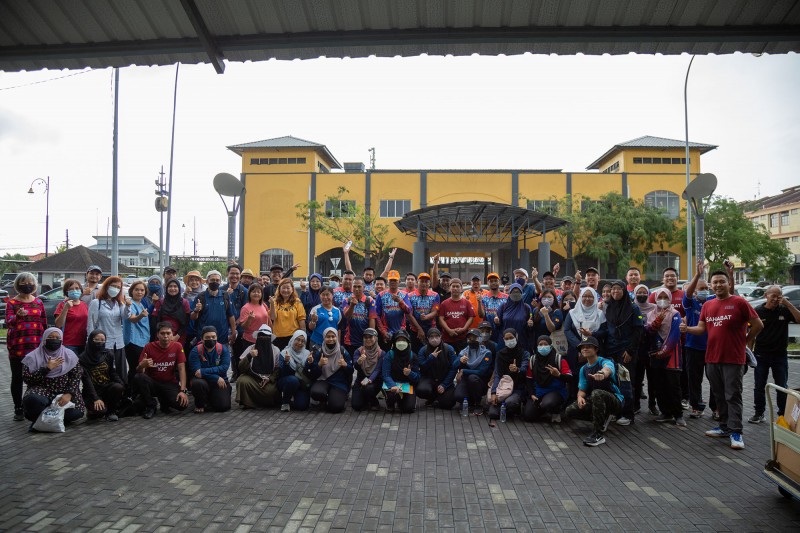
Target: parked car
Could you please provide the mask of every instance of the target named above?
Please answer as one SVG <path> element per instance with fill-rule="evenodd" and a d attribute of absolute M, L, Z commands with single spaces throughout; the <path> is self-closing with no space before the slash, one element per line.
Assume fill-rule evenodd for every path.
<path fill-rule="evenodd" d="M 751 283 L 746 283 L 741 285 L 735 285 L 734 290 L 735 294 L 740 296 L 745 297 L 749 296 L 757 287 L 756 283 L 749 284 Z"/>
<path fill-rule="evenodd" d="M 48 326 L 55 326 L 55 321 L 54 312 L 59 303 L 64 300 L 63 291 L 61 287 L 51 290 L 37 296 L 42 300 L 47 318 L 47 322 Z"/>
<path fill-rule="evenodd" d="M 755 287 L 745 298 L 749 301 L 760 299 L 764 298 L 764 295 L 766 291 L 766 288 L 759 287 Z"/>
<path fill-rule="evenodd" d="M 7 291 L 0 289 L 0 326 L 5 327 L 6 310 L 8 299 L 9 301 L 9 295 Z"/>
<path fill-rule="evenodd" d="M 796 307 L 800 307 L 800 285 L 789 285 L 782 287 L 782 294 L 790 303 Z M 752 307 L 756 307 L 765 303 L 767 299 L 761 298 L 748 301 Z"/>

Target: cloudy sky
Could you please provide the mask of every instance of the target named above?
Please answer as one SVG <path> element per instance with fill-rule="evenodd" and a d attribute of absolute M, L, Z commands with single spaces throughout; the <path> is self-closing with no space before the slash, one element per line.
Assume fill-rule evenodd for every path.
<path fill-rule="evenodd" d="M 505 57 L 442 57 L 335 59 L 228 64 L 225 75 L 217 75 L 210 65 L 185 65 L 180 68 L 175 149 L 172 253 L 189 252 L 195 221 L 199 254 L 226 254 L 225 212 L 211 182 L 217 172 L 239 173 L 241 160 L 225 146 L 291 134 L 327 145 L 339 161 L 369 161 L 369 147 L 376 147 L 378 168 L 502 168 L 582 170 L 612 145 L 646 135 L 684 139 L 683 82 L 690 56 L 523 56 Z M 26 194 L 33 179 L 51 176 L 50 249 L 63 242 L 68 228 L 71 244 L 93 244 L 92 235 L 106 233 L 111 212 L 113 89 L 111 68 L 55 79 L 73 72 L 0 73 L 0 173 L 4 203 L 0 239 L 0 252 L 43 252 L 45 199 L 41 186 L 35 195 Z M 698 56 L 689 78 L 689 128 L 691 140 L 720 146 L 702 158 L 703 171 L 717 174 L 720 194 L 741 200 L 772 194 L 799 183 L 800 161 L 800 55 L 757 56 L 738 55 Z M 119 217 L 120 235 L 144 235 L 158 243 L 159 218 L 153 207 L 154 182 L 162 165 L 168 173 L 174 67 L 125 67 L 120 74 Z"/>

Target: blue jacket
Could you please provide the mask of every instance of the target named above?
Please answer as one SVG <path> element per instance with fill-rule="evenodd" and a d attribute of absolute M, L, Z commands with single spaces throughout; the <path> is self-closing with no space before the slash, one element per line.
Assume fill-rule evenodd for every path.
<path fill-rule="evenodd" d="M 348 365 L 340 368 L 326 379 L 327 383 L 343 391 L 349 392 L 352 382 L 352 375 L 354 369 L 352 359 L 348 353 L 344 348 L 340 348 L 343 357 Z M 312 363 L 306 363 L 304 372 L 312 381 L 316 381 L 321 378 L 322 371 L 319 365 L 322 353 L 320 350 L 313 350 L 314 359 Z"/>
<path fill-rule="evenodd" d="M 563 329 L 568 343 L 568 354 L 572 356 L 577 356 L 578 352 L 577 347 L 582 340 L 579 333 L 576 330 L 570 313 L 567 313 L 564 323 Z M 608 326 L 607 322 L 603 322 L 597 331 L 593 332 L 593 337 L 597 339 L 599 343 L 603 344 L 608 334 Z"/>
<path fill-rule="evenodd" d="M 361 355 L 363 347 L 359 347 L 355 352 L 353 359 L 353 365 L 356 372 L 356 383 L 360 383 L 365 378 L 369 378 L 371 382 L 379 387 L 382 385 L 382 361 L 385 354 L 382 350 L 375 367 L 370 375 L 366 375 L 362 367 L 357 362 Z"/>
<path fill-rule="evenodd" d="M 448 368 L 448 372 L 440 383 L 433 374 L 433 363 L 438 359 L 429 353 L 429 346 L 422 347 L 417 355 L 417 363 L 419 367 L 421 375 L 426 377 L 430 377 L 434 379 L 436 386 L 441 385 L 446 389 L 452 387 L 456 372 L 455 366 L 456 358 L 456 354 L 454 349 L 450 344 L 442 343 L 439 348 L 444 347 L 444 353 L 440 353 L 439 357 L 443 357 L 447 362 Z"/>
<path fill-rule="evenodd" d="M 388 351 L 384 356 L 382 360 L 382 377 L 384 384 L 387 388 L 391 388 L 397 385 L 397 383 L 392 376 L 392 363 L 395 356 L 393 349 Z M 419 382 L 420 374 L 417 360 L 412 351 L 410 359 L 411 372 L 403 383 L 408 383 L 415 385 Z"/>
<path fill-rule="evenodd" d="M 479 376 L 483 379 L 488 379 L 491 372 L 493 359 L 491 351 L 485 345 L 479 345 L 482 361 L 476 369 L 471 369 L 465 364 L 461 364 L 461 357 L 468 353 L 469 347 L 462 350 L 458 355 L 453 366 L 454 370 L 461 370 L 463 376 L 466 376 L 474 374 Z"/>
<path fill-rule="evenodd" d="M 203 378 L 210 382 L 216 382 L 220 376 L 227 382 L 228 380 L 227 372 L 230 367 L 231 358 L 229 350 L 227 346 L 218 342 L 215 349 L 210 350 L 206 350 L 202 343 L 192 348 L 188 359 L 189 375 L 192 378 L 196 378 L 194 373 L 199 369 Z M 203 353 L 201 357 L 201 349 Z"/>

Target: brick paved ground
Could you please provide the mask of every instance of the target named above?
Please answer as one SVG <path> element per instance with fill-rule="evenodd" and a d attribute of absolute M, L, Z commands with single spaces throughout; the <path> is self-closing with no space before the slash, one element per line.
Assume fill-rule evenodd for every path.
<path fill-rule="evenodd" d="M 60 435 L 27 433 L 27 423 L 12 421 L 5 350 L 1 350 L 0 381 L 0 530 L 59 531 L 151 531 L 171 528 L 236 531 L 496 531 L 503 530 L 720 531 L 799 531 L 800 503 L 784 499 L 760 472 L 768 454 L 768 426 L 746 426 L 746 451 L 734 452 L 721 440 L 704 438 L 701 433 L 712 426 L 711 420 L 690 421 L 687 429 L 659 426 L 643 415 L 628 428 L 611 425 L 607 444 L 593 450 L 580 444 L 589 427 L 584 422 L 568 422 L 558 426 L 513 422 L 489 429 L 485 416 L 462 419 L 458 414 L 423 408 L 413 415 L 304 413 L 235 410 L 226 414 L 157 415 L 151 422 L 132 417 L 116 423 L 82 423 Z M 800 361 L 790 362 L 790 385 L 800 383 Z M 751 391 L 747 392 L 746 415 L 752 414 Z M 750 372 L 745 384 L 753 385 Z"/>

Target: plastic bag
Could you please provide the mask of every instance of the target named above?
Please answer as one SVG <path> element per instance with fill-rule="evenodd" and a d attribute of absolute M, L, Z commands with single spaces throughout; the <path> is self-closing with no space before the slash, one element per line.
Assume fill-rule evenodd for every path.
<path fill-rule="evenodd" d="M 745 348 L 746 362 L 747 366 L 751 368 L 756 368 L 757 366 L 757 360 L 754 354 L 748 347 Z"/>
<path fill-rule="evenodd" d="M 73 402 L 69 401 L 62 407 L 58 403 L 63 395 L 58 394 L 51 404 L 43 410 L 32 426 L 34 430 L 41 432 L 65 432 L 64 417 L 65 410 L 76 406 Z"/>

